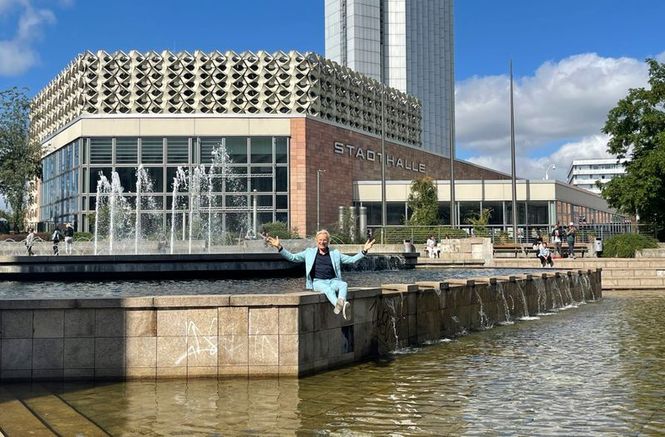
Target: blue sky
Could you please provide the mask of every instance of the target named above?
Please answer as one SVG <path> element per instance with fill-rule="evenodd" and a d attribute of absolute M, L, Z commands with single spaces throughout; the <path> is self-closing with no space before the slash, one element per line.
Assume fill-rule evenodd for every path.
<path fill-rule="evenodd" d="M 665 0 L 581 0 L 535 1 L 457 0 L 455 4 L 456 96 L 458 157 L 502 170 L 510 169 L 506 154 L 509 129 L 507 83 L 508 60 L 513 59 L 516 83 L 516 126 L 520 176 L 540 178 L 549 163 L 557 164 L 556 177 L 564 180 L 571 157 L 583 158 L 604 154 L 606 138 L 599 134 L 607 112 L 629 88 L 646 85 L 647 71 L 643 61 L 647 56 L 665 60 Z M 28 87 L 32 95 L 43 87 L 80 52 L 87 50 L 164 50 L 295 50 L 324 52 L 324 0 L 252 0 L 243 2 L 228 0 L 156 1 L 0 0 L 0 89 L 16 86 Z"/>

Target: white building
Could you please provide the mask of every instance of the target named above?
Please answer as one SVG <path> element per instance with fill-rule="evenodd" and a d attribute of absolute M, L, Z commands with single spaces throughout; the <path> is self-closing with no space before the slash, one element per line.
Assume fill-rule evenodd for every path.
<path fill-rule="evenodd" d="M 624 164 L 627 159 L 607 158 L 597 159 L 573 160 L 568 175 L 568 183 L 577 187 L 589 190 L 600 195 L 600 188 L 595 185 L 598 180 L 603 185 L 614 177 L 625 173 L 625 169 Z"/>
<path fill-rule="evenodd" d="M 416 97 L 421 101 L 423 126 L 422 145 L 427 150 L 450 157 L 450 140 L 454 131 L 454 55 L 453 32 L 453 0 L 325 0 L 325 56 L 333 61 Z"/>

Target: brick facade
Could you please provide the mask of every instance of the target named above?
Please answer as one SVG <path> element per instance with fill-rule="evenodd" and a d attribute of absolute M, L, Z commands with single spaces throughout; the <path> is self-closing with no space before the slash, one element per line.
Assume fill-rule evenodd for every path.
<path fill-rule="evenodd" d="M 297 229 L 301 235 L 309 235 L 316 229 L 316 184 L 317 170 L 326 170 L 320 180 L 320 220 L 322 227 L 337 222 L 338 206 L 351 206 L 353 199 L 353 182 L 361 180 L 381 180 L 381 139 L 304 117 L 291 119 L 290 168 L 290 206 L 291 226 Z M 386 142 L 385 146 L 387 155 L 386 180 L 410 180 L 424 176 L 442 180 L 449 179 L 449 159 L 423 150 Z M 455 162 L 455 178 L 460 180 L 499 179 L 510 179 L 507 175 L 460 161 Z"/>

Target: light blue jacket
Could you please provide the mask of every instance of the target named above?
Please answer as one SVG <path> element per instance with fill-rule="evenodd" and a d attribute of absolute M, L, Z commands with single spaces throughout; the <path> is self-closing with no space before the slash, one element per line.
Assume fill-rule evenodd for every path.
<path fill-rule="evenodd" d="M 311 275 L 318 248 L 314 247 L 315 248 L 308 248 L 300 252 L 293 254 L 284 248 L 279 252 L 282 257 L 292 262 L 305 262 L 306 274 L 306 289 L 313 289 L 313 279 Z M 361 252 L 353 256 L 350 256 L 342 253 L 335 249 L 329 249 L 329 252 L 336 278 L 337 279 L 342 280 L 341 264 L 352 264 L 358 261 L 364 257 L 363 253 Z"/>

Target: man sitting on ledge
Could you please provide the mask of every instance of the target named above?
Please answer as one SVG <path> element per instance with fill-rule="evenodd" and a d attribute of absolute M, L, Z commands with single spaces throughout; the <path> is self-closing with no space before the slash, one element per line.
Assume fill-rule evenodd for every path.
<path fill-rule="evenodd" d="M 363 250 L 354 256 L 349 256 L 341 253 L 337 250 L 329 248 L 330 235 L 327 230 L 321 230 L 316 233 L 317 248 L 308 248 L 298 253 L 294 254 L 283 248 L 278 237 L 266 237 L 267 243 L 278 249 L 281 256 L 292 262 L 305 262 L 306 272 L 306 287 L 325 294 L 334 307 L 334 313 L 339 315 L 340 311 L 346 321 L 350 318 L 350 303 L 346 300 L 348 284 L 342 280 L 341 264 L 353 264 L 364 257 L 374 244 L 375 240 L 368 240 L 365 244 Z"/>

